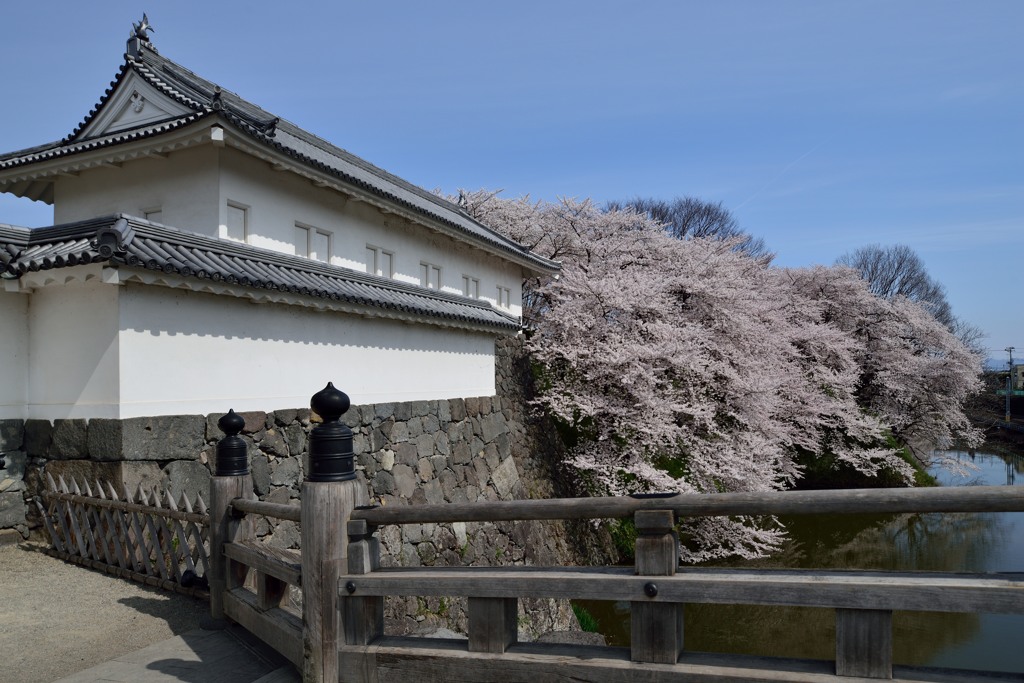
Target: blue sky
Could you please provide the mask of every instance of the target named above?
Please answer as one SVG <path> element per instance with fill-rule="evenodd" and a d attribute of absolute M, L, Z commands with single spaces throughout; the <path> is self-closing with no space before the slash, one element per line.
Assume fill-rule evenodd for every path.
<path fill-rule="evenodd" d="M 725 204 L 747 231 L 764 238 L 782 266 L 828 263 L 847 251 L 869 243 L 907 243 L 921 255 L 933 276 L 945 285 L 956 314 L 986 330 L 992 356 L 1005 359 L 1003 348 L 1013 344 L 1024 358 L 1024 294 L 1020 267 L 1024 251 L 1024 3 L 1016 0 L 943 1 L 843 0 L 672 2 L 385 2 L 129 2 L 106 0 L 101 3 L 60 2 L 15 3 L 5 8 L 0 33 L 3 93 L 0 152 L 62 138 L 83 119 L 117 71 L 132 23 L 148 12 L 161 53 L 332 142 L 428 189 L 484 188 L 552 200 L 565 195 L 602 202 L 641 195 L 668 198 L 686 194 Z M 50 209 L 0 195 L 0 222 L 39 225 L 50 222 Z"/>

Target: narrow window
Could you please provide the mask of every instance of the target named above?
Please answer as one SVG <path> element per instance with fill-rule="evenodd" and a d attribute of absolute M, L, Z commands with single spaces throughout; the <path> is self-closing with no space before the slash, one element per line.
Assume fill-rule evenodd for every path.
<path fill-rule="evenodd" d="M 472 298 L 479 298 L 479 280 L 480 279 L 465 275 L 462 278 L 463 295 Z"/>
<path fill-rule="evenodd" d="M 420 276 L 421 286 L 433 289 L 441 289 L 441 275 L 442 271 L 440 266 L 425 262 L 421 262 L 420 267 Z"/>
<path fill-rule="evenodd" d="M 366 244 L 366 272 L 371 274 L 389 278 L 392 278 L 394 274 L 393 267 L 393 253 L 373 245 Z"/>
<path fill-rule="evenodd" d="M 510 288 L 499 286 L 497 288 L 497 302 L 499 307 L 508 308 L 511 306 Z"/>
<path fill-rule="evenodd" d="M 309 229 L 310 241 L 310 246 L 309 257 L 316 260 L 326 263 L 330 263 L 331 251 L 330 247 L 331 237 L 329 233 L 319 230 Z"/>
<path fill-rule="evenodd" d="M 246 243 L 247 240 L 248 228 L 248 208 L 241 205 L 229 202 L 227 206 L 226 231 L 226 238 Z"/>
<path fill-rule="evenodd" d="M 308 228 L 296 224 L 294 232 L 294 251 L 295 255 L 300 256 L 307 257 L 309 253 L 309 232 Z"/>
<path fill-rule="evenodd" d="M 152 222 L 159 223 L 162 221 L 162 207 L 155 207 L 157 208 L 146 209 L 143 213 L 143 217 L 147 220 Z"/>
<path fill-rule="evenodd" d="M 311 226 L 296 223 L 294 231 L 294 254 L 329 263 L 331 255 L 331 233 L 323 231 Z"/>

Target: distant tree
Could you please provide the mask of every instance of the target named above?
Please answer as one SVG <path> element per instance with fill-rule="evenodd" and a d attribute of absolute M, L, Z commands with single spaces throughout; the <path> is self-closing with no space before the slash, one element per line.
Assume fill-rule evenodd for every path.
<path fill-rule="evenodd" d="M 645 214 L 654 222 L 663 225 L 666 232 L 675 239 L 707 238 L 736 240 L 738 249 L 755 258 L 765 258 L 770 260 L 772 256 L 762 238 L 756 238 L 741 229 L 735 218 L 721 202 L 715 203 L 688 196 L 667 201 L 658 199 L 638 197 L 625 202 L 613 201 L 605 205 L 608 211 L 632 210 Z"/>
<path fill-rule="evenodd" d="M 954 316 L 952 325 L 948 327 L 952 333 L 967 347 L 980 357 L 984 357 L 987 352 L 983 341 L 987 335 L 981 328 L 965 321 L 958 317 Z"/>
<path fill-rule="evenodd" d="M 884 247 L 877 244 L 872 244 L 847 253 L 838 258 L 835 264 L 855 268 L 868 283 L 871 292 L 885 300 L 901 296 L 921 304 L 941 323 L 950 328 L 954 326 L 954 317 L 946 296 L 944 287 L 929 275 L 922 260 L 912 248 L 901 244 Z"/>

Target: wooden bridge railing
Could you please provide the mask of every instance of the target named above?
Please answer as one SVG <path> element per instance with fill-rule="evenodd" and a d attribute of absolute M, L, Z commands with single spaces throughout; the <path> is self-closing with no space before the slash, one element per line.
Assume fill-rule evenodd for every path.
<path fill-rule="evenodd" d="M 499 662 L 511 681 L 540 677 L 554 661 L 564 662 L 566 680 L 617 680 L 625 664 L 645 680 L 834 680 L 838 677 L 892 678 L 892 614 L 894 610 L 982 613 L 1024 613 L 1024 574 L 949 574 L 852 571 L 677 569 L 678 549 L 674 527 L 679 516 L 1024 511 L 1024 490 L 1018 487 L 980 487 L 717 494 L 516 501 L 353 510 L 349 524 L 350 575 L 338 578 L 345 623 L 379 623 L 367 610 L 381 610 L 378 600 L 388 595 L 463 596 L 470 598 L 468 655 L 453 656 L 407 641 L 386 638 L 380 629 L 348 636 L 343 656 L 355 661 L 343 670 L 360 672 L 386 658 L 388 677 L 341 676 L 344 681 L 423 679 L 452 681 L 473 680 L 489 658 L 474 660 L 470 653 L 506 653 Z M 359 566 L 375 565 L 372 530 L 380 525 L 466 521 L 487 522 L 547 519 L 620 518 L 633 516 L 638 532 L 635 567 L 561 568 L 510 567 L 492 568 L 392 568 L 360 572 L 351 562 L 352 557 L 370 555 L 370 561 L 359 559 Z M 704 603 L 824 607 L 836 609 L 836 663 L 799 663 L 758 659 L 758 670 L 748 669 L 751 658 L 692 655 L 683 650 L 682 613 L 684 603 Z M 615 600 L 631 602 L 631 649 L 536 646 L 511 647 L 516 644 L 515 603 L 520 598 Z M 949 680 L 974 681 L 972 672 L 956 672 Z M 912 681 L 916 673 L 905 668 L 900 675 Z"/>
<path fill-rule="evenodd" d="M 229 414 L 221 423 L 229 435 L 220 445 L 211 498 L 211 611 L 242 624 L 295 662 L 307 683 L 411 681 L 794 681 L 807 682 L 888 678 L 969 681 L 1020 680 L 1021 676 L 916 670 L 892 665 L 892 611 L 1024 613 L 1024 574 L 946 574 L 851 571 L 731 570 L 679 567 L 676 528 L 679 517 L 752 515 L 935 512 L 1024 511 L 1024 488 L 980 487 L 588 498 L 387 507 L 361 506 L 367 495 L 351 470 L 351 432 L 346 436 L 338 420 L 348 403 L 323 392 L 316 409 L 325 421 L 310 438 L 310 473 L 303 485 L 301 507 L 253 501 L 243 442 L 230 443 L 242 426 Z M 377 528 L 389 524 L 609 518 L 633 518 L 638 532 L 635 567 L 453 567 L 381 568 Z M 683 646 L 683 612 L 685 603 L 815 606 L 836 609 L 836 656 L 834 662 L 799 661 L 687 652 Z M 517 643 L 517 601 L 526 598 L 622 600 L 631 603 L 632 634 L 630 648 Z M 394 637 L 384 634 L 384 598 L 413 595 L 468 598 L 468 641 Z M 256 546 L 246 515 L 262 514 L 301 522 L 302 556 Z M 288 584 L 302 587 L 302 618 L 285 606 Z M 347 451 L 347 464 L 331 458 Z"/>
<path fill-rule="evenodd" d="M 253 500 L 251 476 L 248 469 L 248 446 L 239 435 L 245 420 L 230 410 L 218 423 L 227 436 L 218 443 L 215 474 L 211 482 L 211 566 L 210 591 L 212 618 L 236 621 L 279 651 L 302 671 L 303 681 L 338 681 L 338 646 L 342 632 L 339 620 L 337 581 L 347 554 L 346 523 L 353 508 L 368 501 L 364 486 L 355 479 L 351 430 L 338 420 L 349 407 L 348 397 L 328 383 L 328 387 L 314 396 L 311 404 L 324 421 L 309 435 L 310 466 L 301 490 L 301 505 L 282 505 Z M 256 514 L 299 522 L 303 552 L 274 549 L 255 541 L 251 514 Z M 291 585 L 302 589 L 301 617 L 287 605 Z"/>

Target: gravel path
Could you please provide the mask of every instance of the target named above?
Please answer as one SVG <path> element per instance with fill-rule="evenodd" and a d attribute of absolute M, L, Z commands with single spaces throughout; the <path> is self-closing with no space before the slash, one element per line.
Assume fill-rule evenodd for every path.
<path fill-rule="evenodd" d="M 51 558 L 32 544 L 0 546 L 0 652 L 4 653 L 0 667 L 0 679 L 8 683 L 48 683 L 179 634 L 199 628 L 200 620 L 208 614 L 208 603 L 193 598 L 156 589 Z"/>

